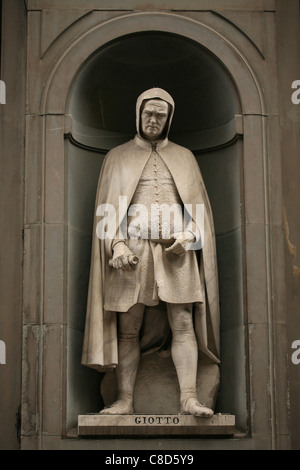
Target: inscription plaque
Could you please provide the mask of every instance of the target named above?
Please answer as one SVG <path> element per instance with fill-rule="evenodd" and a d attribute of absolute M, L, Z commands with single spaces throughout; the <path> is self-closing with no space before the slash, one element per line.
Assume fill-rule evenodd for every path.
<path fill-rule="evenodd" d="M 191 415 L 110 415 L 88 414 L 78 416 L 78 436 L 156 436 L 175 436 L 208 435 L 229 436 L 234 434 L 235 426 L 235 416 L 231 415 L 217 414 L 210 418 L 198 418 Z"/>

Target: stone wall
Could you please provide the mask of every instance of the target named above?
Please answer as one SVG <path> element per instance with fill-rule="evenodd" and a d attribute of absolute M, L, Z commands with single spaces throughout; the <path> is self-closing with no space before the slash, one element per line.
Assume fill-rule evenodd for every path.
<path fill-rule="evenodd" d="M 1 79 L 7 83 L 7 105 L 1 105 L 1 174 L 5 176 L 1 185 L 1 215 L 2 219 L 0 285 L 4 308 L 0 318 L 0 338 L 7 346 L 7 365 L 0 365 L 1 383 L 0 417 L 8 431 L 6 436 L 0 436 L 0 448 L 17 448 L 16 415 L 22 399 L 22 449 L 125 449 L 133 445 L 137 448 L 178 449 L 278 449 L 300 448 L 298 432 L 299 402 L 299 367 L 291 362 L 291 343 L 300 338 L 299 309 L 299 272 L 296 248 L 300 234 L 297 216 L 300 197 L 298 184 L 299 110 L 291 101 L 291 83 L 299 78 L 299 1 L 290 1 L 288 9 L 276 0 L 190 0 L 184 3 L 174 0 L 144 2 L 136 0 L 113 2 L 92 0 L 26 0 L 27 13 L 22 0 L 3 0 Z M 222 270 L 223 322 L 222 336 L 224 369 L 220 406 L 236 415 L 241 425 L 233 439 L 210 439 L 136 440 L 78 440 L 70 424 L 74 419 L 71 411 L 86 412 L 95 405 L 95 397 L 86 395 L 83 385 L 76 391 L 76 379 L 97 386 L 98 378 L 79 366 L 80 330 L 84 314 L 78 294 L 78 286 L 86 286 L 88 279 L 79 277 L 77 268 L 87 271 L 85 258 L 88 251 L 88 235 L 78 235 L 69 214 L 76 218 L 76 206 L 82 202 L 72 196 L 77 179 L 100 170 L 102 156 L 99 150 L 104 134 L 94 133 L 93 108 L 85 109 L 87 121 L 80 123 L 80 100 L 74 98 L 94 59 L 101 61 L 101 54 L 111 44 L 122 44 L 122 38 L 150 31 L 157 35 L 163 33 L 194 44 L 211 57 L 229 77 L 228 93 L 237 97 L 232 124 L 221 130 L 198 128 L 199 133 L 209 145 L 197 155 L 211 193 L 216 218 L 220 221 L 219 251 L 230 245 L 237 263 L 231 269 L 241 287 L 235 292 L 226 276 L 226 254 Z M 213 189 L 221 182 L 214 179 L 213 162 L 223 157 L 224 172 L 234 170 L 233 206 L 240 205 L 238 243 L 227 245 L 223 231 L 224 221 L 235 220 L 237 212 L 225 216 L 226 207 L 218 204 L 219 194 Z M 89 131 L 89 138 L 74 144 L 81 127 Z M 206 100 L 205 106 L 217 109 L 218 103 Z M 74 253 L 82 244 L 86 246 L 77 259 Z M 170 77 L 166 79 L 168 84 L 180 95 Z M 93 200 L 85 185 L 86 200 Z M 224 139 L 232 131 L 233 142 Z M 237 314 L 231 318 L 230 303 Z M 86 161 L 89 166 L 82 173 Z"/>
<path fill-rule="evenodd" d="M 18 448 L 20 433 L 21 375 L 22 339 L 22 307 L 23 277 L 22 273 L 23 253 L 23 232 L 24 226 L 23 217 L 24 165 L 26 72 L 26 14 L 23 2 L 13 0 L 9 2 L 2 2 L 2 28 L 1 79 L 6 83 L 6 104 L 0 104 L 1 121 L 0 126 L 0 173 L 1 177 L 0 190 L 0 219 L 1 233 L 0 256 L 0 340 L 4 341 L 6 348 L 6 364 L 0 364 L 0 429 L 0 448 Z"/>

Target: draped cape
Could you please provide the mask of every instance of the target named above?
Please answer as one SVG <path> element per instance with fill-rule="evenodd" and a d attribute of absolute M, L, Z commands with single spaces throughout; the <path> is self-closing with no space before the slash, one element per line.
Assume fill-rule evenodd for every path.
<path fill-rule="evenodd" d="M 152 148 L 151 144 L 137 135 L 134 139 L 109 151 L 103 163 L 99 179 L 96 198 L 89 286 L 82 358 L 82 364 L 101 371 L 114 367 L 118 364 L 117 312 L 103 310 L 107 268 L 109 260 L 112 256 L 111 239 L 98 239 L 96 231 L 100 218 L 97 214 L 97 208 L 104 204 L 111 204 L 116 210 L 115 216 L 117 222 L 122 220 L 126 213 L 135 192 L 145 165 L 151 154 Z M 194 311 L 194 324 L 199 350 L 215 363 L 219 363 L 219 304 L 217 263 L 214 227 L 212 213 L 208 197 L 198 164 L 193 154 L 187 149 L 168 140 L 167 136 L 171 121 L 170 117 L 165 138 L 157 143 L 157 152 L 164 161 L 172 176 L 182 202 L 187 207 L 195 208 L 197 204 L 204 204 L 204 210 L 203 246 L 200 252 L 199 267 L 204 284 L 206 293 L 204 302 L 195 304 Z M 139 115 L 143 99 L 153 98 L 153 94 L 170 103 L 171 107 L 171 118 L 174 111 L 174 102 L 155 88 L 156 92 L 143 94 L 137 103 L 137 117 Z M 126 196 L 127 205 L 119 205 L 119 196 Z M 137 118 L 137 129 L 139 133 L 139 118 Z"/>

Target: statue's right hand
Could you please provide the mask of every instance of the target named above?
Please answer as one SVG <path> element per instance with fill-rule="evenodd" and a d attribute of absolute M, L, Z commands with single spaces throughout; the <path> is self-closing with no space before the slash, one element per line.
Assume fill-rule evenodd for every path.
<path fill-rule="evenodd" d="M 111 266 L 115 269 L 132 270 L 134 265 L 136 264 L 135 258 L 136 258 L 132 252 L 127 246 L 124 242 L 119 242 L 114 246 L 113 253 L 113 257 L 110 263 Z"/>

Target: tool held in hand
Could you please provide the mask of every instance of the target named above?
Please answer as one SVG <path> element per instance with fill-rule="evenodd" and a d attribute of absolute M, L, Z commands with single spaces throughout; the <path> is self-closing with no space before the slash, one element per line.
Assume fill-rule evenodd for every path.
<path fill-rule="evenodd" d="M 130 255 L 128 258 L 129 263 L 130 265 L 134 265 L 138 264 L 139 260 L 138 256 L 134 255 Z M 112 267 L 113 267 L 113 259 L 110 259 L 109 262 L 109 266 Z"/>

